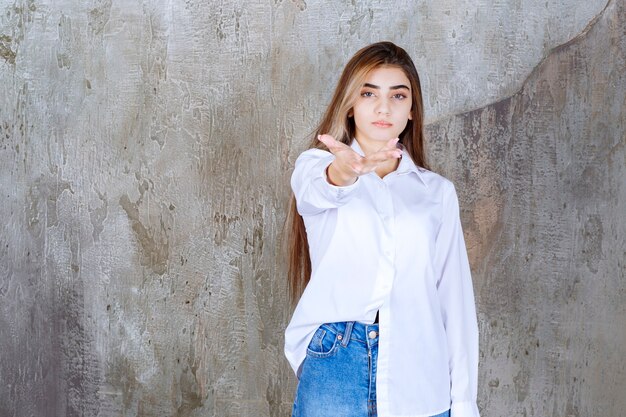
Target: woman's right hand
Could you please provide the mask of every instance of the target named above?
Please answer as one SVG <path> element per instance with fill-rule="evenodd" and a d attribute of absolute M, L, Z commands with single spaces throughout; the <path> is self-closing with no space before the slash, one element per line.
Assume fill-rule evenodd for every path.
<path fill-rule="evenodd" d="M 335 155 L 335 159 L 329 166 L 327 172 L 327 176 L 330 183 L 337 186 L 345 186 L 353 184 L 359 176 L 375 171 L 378 166 L 392 159 L 396 159 L 401 157 L 402 151 L 396 147 L 399 138 L 391 139 L 380 149 L 376 152 L 366 156 L 361 156 L 349 146 L 335 139 L 330 134 L 318 135 L 318 140 L 325 144 L 333 155 Z"/>

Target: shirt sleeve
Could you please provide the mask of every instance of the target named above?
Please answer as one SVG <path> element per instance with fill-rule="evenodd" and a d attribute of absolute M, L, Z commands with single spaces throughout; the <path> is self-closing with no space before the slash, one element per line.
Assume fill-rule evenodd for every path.
<path fill-rule="evenodd" d="M 359 188 L 361 182 L 358 177 L 356 182 L 348 186 L 336 186 L 329 183 L 327 177 L 326 171 L 329 165 L 333 162 L 335 157 L 329 152 L 318 149 L 311 149 L 302 153 L 296 161 L 294 171 L 291 178 L 291 185 L 296 199 L 297 207 L 299 214 L 303 216 L 317 214 L 325 210 L 339 207 L 345 204 L 349 201 Z"/>
<path fill-rule="evenodd" d="M 435 267 L 438 274 L 437 290 L 440 301 L 441 312 L 447 336 L 451 385 L 451 417 L 480 417 L 477 405 L 478 329 L 470 268 L 460 220 L 458 198 L 453 184 L 448 182 L 443 194 L 443 217 L 436 241 Z"/>

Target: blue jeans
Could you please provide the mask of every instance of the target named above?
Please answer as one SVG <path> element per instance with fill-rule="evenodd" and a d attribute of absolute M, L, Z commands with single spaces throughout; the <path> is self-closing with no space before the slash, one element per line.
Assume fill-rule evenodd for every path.
<path fill-rule="evenodd" d="M 376 368 L 378 353 L 378 324 L 367 324 L 359 322 L 324 323 L 316 331 L 307 349 L 307 355 L 303 363 L 292 411 L 292 417 L 377 417 L 376 398 Z M 433 417 L 450 417 L 448 411 Z"/>

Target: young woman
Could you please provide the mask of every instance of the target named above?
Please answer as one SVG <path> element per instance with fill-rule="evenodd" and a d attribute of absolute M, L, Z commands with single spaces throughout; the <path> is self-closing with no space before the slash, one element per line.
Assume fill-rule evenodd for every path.
<path fill-rule="evenodd" d="M 299 300 L 285 334 L 285 354 L 299 380 L 293 408 L 293 417 L 428 417 L 432 416 L 477 417 L 478 332 L 470 271 L 460 222 L 457 196 L 453 183 L 427 169 L 424 152 L 422 96 L 418 74 L 406 51 L 388 41 L 361 48 L 345 67 L 330 104 L 318 128 L 311 148 L 298 157 L 291 181 L 294 196 L 288 221 L 290 234 L 290 264 L 289 279 L 292 301 Z"/>

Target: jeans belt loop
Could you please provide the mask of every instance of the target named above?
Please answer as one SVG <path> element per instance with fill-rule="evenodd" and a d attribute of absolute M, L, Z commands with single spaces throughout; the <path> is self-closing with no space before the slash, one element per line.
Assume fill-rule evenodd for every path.
<path fill-rule="evenodd" d="M 354 321 L 349 321 L 347 322 L 346 323 L 345 332 L 343 336 L 343 340 L 341 342 L 342 346 L 345 347 L 347 346 L 350 339 L 353 326 L 354 325 Z"/>

